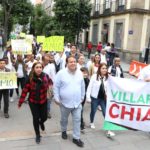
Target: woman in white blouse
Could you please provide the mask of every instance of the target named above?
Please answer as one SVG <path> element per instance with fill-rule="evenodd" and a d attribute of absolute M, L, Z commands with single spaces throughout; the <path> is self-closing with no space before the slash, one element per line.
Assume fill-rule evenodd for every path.
<path fill-rule="evenodd" d="M 105 117 L 106 107 L 106 87 L 107 83 L 108 75 L 107 65 L 105 63 L 101 63 L 98 68 L 97 74 L 93 74 L 90 80 L 90 82 L 87 89 L 86 98 L 88 102 L 91 102 L 91 106 L 90 121 L 91 123 L 90 124 L 91 128 L 95 128 L 94 124 L 94 120 L 95 114 L 97 110 L 97 108 L 100 104 L 101 107 L 103 116 Z M 107 133 L 108 136 L 114 136 L 115 134 L 113 132 L 109 131 Z"/>

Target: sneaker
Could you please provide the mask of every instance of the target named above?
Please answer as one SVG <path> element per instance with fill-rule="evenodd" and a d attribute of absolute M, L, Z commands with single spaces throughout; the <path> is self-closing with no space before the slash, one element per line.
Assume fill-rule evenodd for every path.
<path fill-rule="evenodd" d="M 4 117 L 7 118 L 9 118 L 9 114 L 8 113 L 4 113 Z"/>
<path fill-rule="evenodd" d="M 40 135 L 36 135 L 36 136 L 35 140 L 38 145 L 41 141 L 41 136 Z"/>
<path fill-rule="evenodd" d="M 115 136 L 115 133 L 111 131 L 108 131 L 106 134 L 107 137 L 109 138 Z"/>
<path fill-rule="evenodd" d="M 49 111 L 47 114 L 47 116 L 50 120 L 51 119 L 51 115 Z"/>
<path fill-rule="evenodd" d="M 66 131 L 62 132 L 62 139 L 67 139 L 68 137 Z"/>
<path fill-rule="evenodd" d="M 95 127 L 94 123 L 91 123 L 90 126 L 92 129 L 95 129 Z"/>
<path fill-rule="evenodd" d="M 15 100 L 12 98 L 10 98 L 10 102 L 13 102 Z"/>
<path fill-rule="evenodd" d="M 101 106 L 98 106 L 98 110 L 101 111 L 102 111 Z"/>
<path fill-rule="evenodd" d="M 45 127 L 44 123 L 40 123 L 41 129 L 43 131 L 45 131 Z"/>
<path fill-rule="evenodd" d="M 84 142 L 83 142 L 79 139 L 73 139 L 73 143 L 80 147 L 84 147 Z"/>

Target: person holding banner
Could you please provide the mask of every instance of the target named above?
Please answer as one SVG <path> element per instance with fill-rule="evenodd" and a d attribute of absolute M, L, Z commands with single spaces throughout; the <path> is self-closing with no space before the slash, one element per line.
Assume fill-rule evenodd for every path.
<path fill-rule="evenodd" d="M 31 72 L 27 81 L 22 91 L 22 93 L 18 103 L 18 108 L 20 108 L 24 101 L 27 94 L 28 92 L 29 94 L 29 104 L 33 118 L 33 124 L 36 136 L 36 138 L 35 140 L 37 144 L 39 144 L 41 140 L 40 132 L 39 127 L 41 127 L 41 130 L 45 130 L 44 122 L 47 120 L 47 94 L 49 87 L 51 87 L 53 83 L 52 82 L 48 75 L 42 72 L 43 68 L 43 67 L 42 63 L 38 62 L 37 62 L 33 64 Z"/>
<path fill-rule="evenodd" d="M 150 65 L 149 65 L 145 67 L 140 71 L 140 73 L 138 79 L 141 80 L 148 82 L 150 82 Z"/>
<path fill-rule="evenodd" d="M 1 89 L 0 92 L 0 110 L 1 108 L 1 100 L 3 95 L 4 105 L 4 116 L 5 118 L 9 118 L 8 110 L 9 108 L 9 89 Z M 6 66 L 6 62 L 5 59 L 0 59 L 0 72 L 9 72 L 11 71 L 4 66 Z"/>
<path fill-rule="evenodd" d="M 124 78 L 123 70 L 120 64 L 120 58 L 119 57 L 115 57 L 114 60 L 114 64 L 113 65 L 109 67 L 108 71 L 111 75 L 115 77 Z"/>
<path fill-rule="evenodd" d="M 94 121 L 95 114 L 99 105 L 101 106 L 103 116 L 105 117 L 106 109 L 106 86 L 108 77 L 108 73 L 107 66 L 105 63 L 101 63 L 98 68 L 97 73 L 98 74 L 93 74 L 90 80 L 90 82 L 87 89 L 86 96 L 87 102 L 91 102 L 91 106 L 90 121 L 90 126 L 91 128 L 95 128 Z M 109 131 L 107 132 L 107 136 L 114 136 L 115 134 L 113 132 Z"/>

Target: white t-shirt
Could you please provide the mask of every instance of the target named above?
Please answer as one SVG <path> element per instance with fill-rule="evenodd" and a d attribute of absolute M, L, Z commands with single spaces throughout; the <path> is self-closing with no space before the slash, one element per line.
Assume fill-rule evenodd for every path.
<path fill-rule="evenodd" d="M 116 73 L 115 77 L 121 77 L 121 72 L 120 67 L 116 67 Z M 108 70 L 109 73 L 111 73 L 112 66 L 110 66 Z"/>
<path fill-rule="evenodd" d="M 111 50 L 111 47 L 110 46 L 106 46 L 104 49 L 108 52 L 112 51 Z"/>
<path fill-rule="evenodd" d="M 53 63 L 49 64 L 51 63 L 48 64 L 44 67 L 43 72 L 49 75 L 49 77 L 52 79 L 53 83 L 55 78 L 56 72 L 55 65 Z"/>
<path fill-rule="evenodd" d="M 100 54 L 101 59 L 101 63 L 106 63 L 107 65 L 107 62 L 106 55 Z"/>
<path fill-rule="evenodd" d="M 19 78 L 23 78 L 24 76 L 23 69 L 23 65 L 21 64 L 18 65 L 17 76 Z"/>

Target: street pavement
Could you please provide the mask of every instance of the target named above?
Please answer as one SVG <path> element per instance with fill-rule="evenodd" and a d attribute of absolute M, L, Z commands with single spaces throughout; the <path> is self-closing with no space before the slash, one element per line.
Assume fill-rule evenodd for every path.
<path fill-rule="evenodd" d="M 35 142 L 35 137 L 32 123 L 32 119 L 30 110 L 28 104 L 23 104 L 20 110 L 17 107 L 18 98 L 14 90 L 14 100 L 16 101 L 10 103 L 10 111 L 9 109 L 10 119 L 5 119 L 2 112 L 4 111 L 0 110 L 0 150 L 70 150 L 76 150 L 81 149 L 72 143 L 72 120 L 71 115 L 68 122 L 68 139 L 66 140 L 61 139 L 60 122 L 60 111 L 58 106 L 52 101 L 51 110 L 52 118 L 47 121 L 45 125 L 46 127 L 46 131 L 42 132 L 42 141 L 38 146 Z M 126 131 L 115 131 L 116 136 L 112 138 L 106 138 L 106 131 L 102 130 L 103 126 L 104 118 L 103 120 L 102 112 L 98 110 L 96 114 L 94 124 L 95 122 L 96 129 L 90 129 L 89 124 L 90 104 L 86 103 L 84 110 L 84 118 L 86 126 L 85 134 L 81 134 L 81 139 L 85 142 L 84 150 L 141 150 L 149 150 L 150 140 L 150 134 L 145 132 L 128 130 Z M 127 72 L 129 69 L 129 64 L 122 62 L 123 71 Z M 132 77 L 125 72 L 125 76 L 128 78 Z"/>

